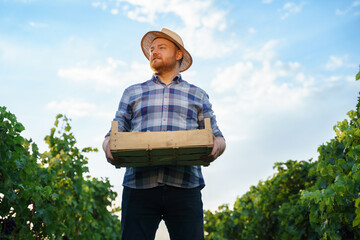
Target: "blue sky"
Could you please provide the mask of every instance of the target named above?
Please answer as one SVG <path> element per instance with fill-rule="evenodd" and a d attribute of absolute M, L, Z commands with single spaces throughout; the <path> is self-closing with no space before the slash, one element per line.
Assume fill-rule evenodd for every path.
<path fill-rule="evenodd" d="M 207 185 L 203 192 L 204 208 L 214 210 L 223 203 L 233 204 L 236 198 L 246 192 L 250 187 L 272 175 L 274 162 L 292 160 L 306 160 L 317 157 L 317 147 L 334 136 L 332 128 L 337 122 L 346 118 L 347 111 L 355 108 L 360 84 L 354 80 L 360 61 L 360 0 L 298 1 L 260 0 L 253 1 L 169 0 L 142 1 L 137 0 L 82 1 L 0 0 L 0 105 L 6 106 L 26 127 L 25 136 L 30 137 L 45 151 L 43 139 L 52 126 L 57 113 L 63 113 L 72 119 L 72 127 L 80 147 L 92 146 L 101 149 L 101 142 L 109 128 L 123 90 L 129 85 L 147 80 L 152 76 L 147 61 L 140 48 L 141 37 L 149 30 L 159 30 L 163 27 L 170 28 L 181 35 L 194 60 L 192 67 L 182 74 L 184 79 L 199 86 L 208 92 L 220 126 L 227 140 L 227 149 L 224 155 L 211 165 L 203 170 Z M 101 152 L 89 154 L 90 175 L 97 177 L 108 177 L 120 195 L 124 170 L 117 170 L 108 164 Z"/>

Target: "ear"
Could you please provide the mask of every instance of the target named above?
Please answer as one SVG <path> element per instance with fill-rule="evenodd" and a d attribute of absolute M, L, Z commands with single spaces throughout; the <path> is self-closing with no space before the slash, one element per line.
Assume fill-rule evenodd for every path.
<path fill-rule="evenodd" d="M 177 50 L 176 56 L 176 60 L 179 60 L 183 58 L 183 52 L 181 50 Z"/>

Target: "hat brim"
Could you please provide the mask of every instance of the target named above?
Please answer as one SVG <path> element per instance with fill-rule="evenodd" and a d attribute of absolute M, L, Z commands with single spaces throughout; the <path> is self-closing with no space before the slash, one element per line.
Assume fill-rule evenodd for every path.
<path fill-rule="evenodd" d="M 150 57 L 150 52 L 149 50 L 154 39 L 159 38 L 164 38 L 174 43 L 183 53 L 183 59 L 180 68 L 180 72 L 183 72 L 187 70 L 192 64 L 192 58 L 189 52 L 181 45 L 178 42 L 168 35 L 162 32 L 158 31 L 150 31 L 144 35 L 141 41 L 141 47 L 143 52 L 145 56 L 149 61 Z"/>

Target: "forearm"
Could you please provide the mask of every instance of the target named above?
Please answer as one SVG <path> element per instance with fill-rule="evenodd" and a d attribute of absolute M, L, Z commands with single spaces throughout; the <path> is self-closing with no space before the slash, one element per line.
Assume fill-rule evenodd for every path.
<path fill-rule="evenodd" d="M 105 137 L 105 138 L 103 142 L 102 147 L 105 153 L 106 153 L 107 145 L 109 144 L 110 140 L 110 136 L 109 136 Z"/>
<path fill-rule="evenodd" d="M 214 140 L 215 141 L 217 142 L 218 148 L 218 156 L 222 155 L 226 148 L 226 143 L 223 137 L 215 137 Z"/>

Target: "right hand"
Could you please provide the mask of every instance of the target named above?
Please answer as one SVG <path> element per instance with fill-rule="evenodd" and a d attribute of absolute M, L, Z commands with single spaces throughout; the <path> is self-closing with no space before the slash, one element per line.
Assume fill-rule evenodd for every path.
<path fill-rule="evenodd" d="M 107 146 L 106 144 L 106 149 L 105 154 L 108 162 L 114 165 L 114 159 L 112 154 L 110 150 L 110 142 L 108 142 Z"/>
<path fill-rule="evenodd" d="M 126 159 L 118 158 L 115 160 L 110 150 L 110 141 L 108 141 L 105 148 L 105 152 L 106 158 L 109 163 L 113 165 L 117 165 L 123 163 L 125 160 Z"/>

